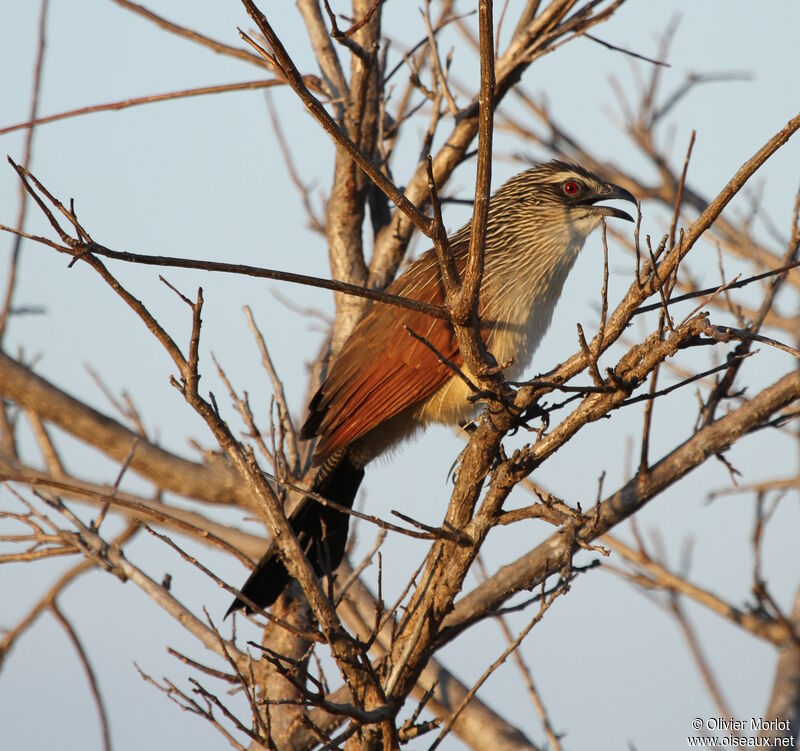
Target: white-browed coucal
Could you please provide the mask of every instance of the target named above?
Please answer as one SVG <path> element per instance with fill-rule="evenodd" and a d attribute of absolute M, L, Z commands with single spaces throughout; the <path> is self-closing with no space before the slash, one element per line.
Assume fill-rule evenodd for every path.
<path fill-rule="evenodd" d="M 310 404 L 300 437 L 317 440 L 313 458 L 316 472 L 311 491 L 350 509 L 368 463 L 433 421 L 453 425 L 465 422 L 475 411 L 467 385 L 425 343 L 407 333 L 409 329 L 429 342 L 445 359 L 464 367 L 452 326 L 444 320 L 397 306 L 374 303 L 352 332 Z M 578 166 L 554 160 L 528 169 L 507 181 L 490 199 L 485 240 L 485 258 L 479 305 L 482 338 L 498 363 L 512 362 L 503 373 L 508 380 L 518 380 L 549 326 L 565 280 L 588 236 L 607 216 L 633 221 L 627 212 L 598 202 L 616 198 L 637 203 L 628 191 Z M 350 516 L 306 497 L 293 512 L 290 523 L 317 575 L 335 570 L 343 558 Z M 437 305 L 444 303 L 444 288 L 436 255 L 431 249 L 414 262 L 386 289 L 390 293 Z M 272 604 L 289 583 L 289 574 L 272 545 L 241 589 L 243 595 L 264 608 Z M 467 224 L 449 240 L 459 273 L 465 270 L 471 227 Z M 249 607 L 238 598 L 227 612 Z"/>

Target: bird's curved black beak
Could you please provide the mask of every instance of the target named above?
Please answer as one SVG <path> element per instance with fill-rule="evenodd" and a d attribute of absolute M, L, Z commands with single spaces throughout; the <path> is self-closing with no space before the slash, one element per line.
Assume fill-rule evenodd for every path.
<path fill-rule="evenodd" d="M 636 198 L 630 192 L 623 188 L 611 183 L 607 183 L 598 191 L 584 199 L 581 203 L 593 207 L 594 211 L 605 216 L 615 217 L 629 221 L 634 222 L 634 218 L 630 214 L 623 210 L 616 207 L 603 205 L 601 206 L 596 205 L 598 201 L 615 200 L 623 200 L 638 205 Z"/>

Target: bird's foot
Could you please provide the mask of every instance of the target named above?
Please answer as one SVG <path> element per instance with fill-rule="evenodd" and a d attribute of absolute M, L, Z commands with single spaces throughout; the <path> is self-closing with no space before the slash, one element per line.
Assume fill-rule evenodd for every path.
<path fill-rule="evenodd" d="M 508 435 L 513 435 L 522 427 L 529 431 L 536 432 L 540 436 L 548 429 L 550 420 L 548 411 L 537 402 L 535 402 L 519 414 L 516 425 Z M 530 425 L 531 421 L 538 418 L 541 422 L 540 428 L 535 428 Z"/>

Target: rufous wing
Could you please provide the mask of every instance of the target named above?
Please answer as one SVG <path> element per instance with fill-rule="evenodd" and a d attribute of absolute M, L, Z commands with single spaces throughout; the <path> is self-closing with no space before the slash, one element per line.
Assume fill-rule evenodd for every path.
<path fill-rule="evenodd" d="M 409 329 L 432 345 L 438 353 L 459 366 L 462 361 L 453 329 L 448 322 L 422 313 L 391 305 L 375 303 L 354 329 L 320 389 L 309 404 L 309 413 L 300 433 L 303 439 L 319 436 L 313 461 L 318 466 L 339 449 L 348 445 L 381 423 L 432 394 L 453 375 L 452 370 L 423 342 L 411 336 Z M 444 303 L 444 290 L 436 257 L 430 250 L 412 264 L 387 290 L 393 294 L 437 305 Z"/>

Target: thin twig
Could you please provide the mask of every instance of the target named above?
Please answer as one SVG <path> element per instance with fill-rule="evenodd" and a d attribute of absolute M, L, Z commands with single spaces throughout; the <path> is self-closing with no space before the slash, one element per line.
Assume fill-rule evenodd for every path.
<path fill-rule="evenodd" d="M 667 62 L 635 52 L 603 40 L 585 31 L 582 35 L 587 38 L 610 50 L 622 53 L 629 56 L 652 64 L 657 66 L 661 66 L 667 68 L 673 67 Z"/>
<path fill-rule="evenodd" d="M 562 586 L 558 587 L 549 598 L 542 598 L 539 610 L 526 626 L 495 661 L 488 667 L 464 697 L 459 705 L 447 720 L 444 726 L 434 742 L 430 747 L 428 751 L 434 751 L 450 731 L 463 710 L 494 671 L 504 663 L 508 656 L 515 652 L 533 627 L 540 622 L 544 615 L 556 599 L 567 591 L 567 586 L 562 582 Z"/>
<path fill-rule="evenodd" d="M 189 40 L 207 48 L 214 52 L 239 59 L 261 67 L 266 67 L 262 58 L 247 51 L 215 40 L 196 31 L 168 20 L 158 15 L 141 5 L 128 0 L 111 0 L 117 4 L 143 17 L 163 29 L 175 35 Z"/>
<path fill-rule="evenodd" d="M 69 621 L 58 607 L 55 599 L 50 604 L 50 608 L 56 618 L 66 631 L 78 655 L 80 661 L 83 666 L 89 681 L 90 689 L 95 702 L 100 720 L 104 751 L 111 751 L 110 730 L 107 713 L 97 679 L 86 652 L 77 634 Z"/>
<path fill-rule="evenodd" d="M 314 230 L 323 234 L 325 233 L 325 220 L 317 214 L 311 203 L 309 188 L 303 183 L 293 159 L 289 146 L 285 138 L 273 99 L 269 91 L 266 91 L 265 97 L 268 113 L 275 137 L 284 159 L 287 169 L 290 178 L 300 194 L 310 225 Z"/>
<path fill-rule="evenodd" d="M 456 116 L 459 110 L 449 86 L 447 76 L 442 66 L 437 43 L 434 33 L 433 26 L 430 15 L 430 0 L 426 0 L 424 10 L 420 9 L 428 35 L 428 42 L 435 75 L 438 80 L 438 86 L 447 102 L 449 111 L 451 115 Z"/>
<path fill-rule="evenodd" d="M 289 463 L 295 473 L 299 470 L 299 449 L 297 433 L 291 416 L 282 382 L 275 369 L 264 338 L 255 321 L 249 305 L 243 307 L 251 331 L 255 339 L 262 358 L 262 363 L 271 381 L 278 406 L 281 423 L 285 432 L 289 438 Z"/>
<path fill-rule="evenodd" d="M 408 218 L 424 235 L 430 232 L 430 220 L 416 208 L 394 184 L 384 175 L 347 135 L 330 116 L 319 101 L 312 95 L 288 53 L 266 18 L 252 0 L 242 0 L 246 10 L 264 35 L 275 56 L 269 55 L 247 35 L 240 31 L 242 37 L 268 59 L 272 59 L 280 66 L 280 70 L 309 111 L 338 145 L 343 148 L 365 173 Z"/>
<path fill-rule="evenodd" d="M 142 105 L 215 94 L 243 91 L 265 89 L 275 86 L 285 86 L 285 81 L 273 78 L 227 84 L 198 87 L 137 97 L 106 103 L 81 107 L 38 118 L 33 117 L 26 121 L 0 128 L 0 136 L 19 130 L 29 129 L 47 124 L 85 115 L 111 111 L 117 111 Z"/>
<path fill-rule="evenodd" d="M 726 284 L 724 288 L 726 290 L 737 289 L 742 288 L 759 281 L 782 274 L 800 266 L 800 260 L 798 260 L 764 272 L 736 281 L 732 281 Z M 715 295 L 724 290 L 720 286 L 704 288 L 680 295 L 674 296 L 670 298 L 670 305 L 704 296 Z M 634 316 L 642 314 L 656 310 L 662 307 L 662 303 L 659 302 L 641 306 L 635 311 Z"/>
<path fill-rule="evenodd" d="M 7 630 L 0 642 L 0 665 L 4 656 L 8 654 L 17 638 L 21 635 L 34 623 L 41 613 L 48 609 L 55 600 L 69 584 L 85 573 L 94 568 L 95 564 L 92 560 L 85 559 L 67 571 L 60 577 L 56 581 L 14 628 Z M 139 526 L 131 523 L 124 531 L 113 540 L 111 544 L 120 548 L 138 532 Z"/>
<path fill-rule="evenodd" d="M 142 525 L 146 531 L 163 542 L 179 554 L 181 558 L 192 565 L 233 596 L 240 599 L 261 615 L 265 616 L 268 621 L 304 639 L 314 642 L 319 642 L 324 639 L 319 633 L 305 629 L 301 629 L 286 621 L 270 614 L 257 606 L 253 607 L 253 603 L 237 589 L 228 585 L 194 557 L 187 553 L 168 536 L 157 531 L 146 525 Z"/>
<path fill-rule="evenodd" d="M 46 39 L 45 35 L 49 0 L 42 0 L 39 14 L 37 50 L 30 101 L 29 120 L 35 120 L 38 110 Z M 21 248 L 22 237 L 17 235 L 14 242 L 9 263 L 9 273 L 6 285 L 5 294 L 0 311 L 0 345 L 2 343 L 6 330 L 16 284 L 18 262 Z M 27 200 L 28 194 L 24 187 L 21 183 L 19 191 L 19 206 L 16 225 L 19 230 L 23 230 L 27 208 Z M 33 152 L 33 140 L 34 132 L 32 127 L 26 135 L 23 150 L 22 164 L 27 167 L 31 164 Z"/>
<path fill-rule="evenodd" d="M 479 394 L 481 391 L 478 386 L 471 381 L 466 373 L 454 362 L 446 357 L 426 338 L 417 333 L 407 325 L 403 326 L 409 336 L 418 341 L 428 348 L 436 357 L 445 366 L 457 377 L 464 382 L 473 394 Z"/>
<path fill-rule="evenodd" d="M 154 266 L 191 269 L 219 273 L 227 273 L 269 279 L 325 289 L 392 305 L 423 313 L 432 317 L 446 320 L 450 317 L 443 308 L 381 291 L 339 281 L 247 265 L 205 261 L 167 256 L 156 256 L 113 250 L 97 243 L 91 242 L 85 246 L 59 245 L 47 239 L 19 232 L 0 223 L 0 231 L 7 231 L 48 245 L 63 253 L 82 258 L 96 256 L 132 263 Z"/>

